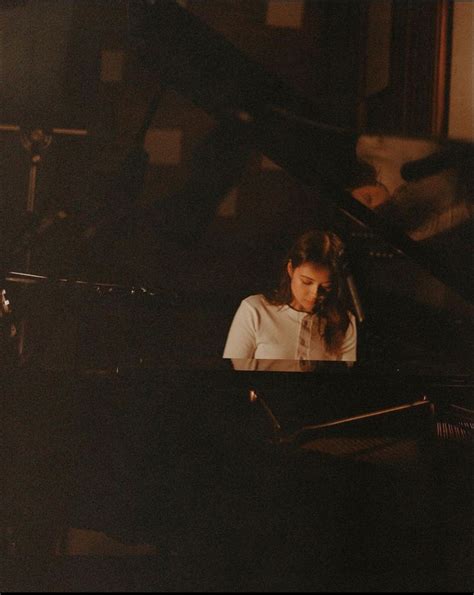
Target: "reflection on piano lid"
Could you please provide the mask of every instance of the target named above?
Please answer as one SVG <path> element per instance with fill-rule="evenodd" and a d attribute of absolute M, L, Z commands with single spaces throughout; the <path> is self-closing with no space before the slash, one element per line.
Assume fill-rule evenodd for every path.
<path fill-rule="evenodd" d="M 162 81 L 193 101 L 220 121 L 239 121 L 247 127 L 256 148 L 306 186 L 322 188 L 326 200 L 331 202 L 352 221 L 358 222 L 360 228 L 374 232 L 397 251 L 406 255 L 468 299 L 473 297 L 472 267 L 463 267 L 461 255 L 473 249 L 466 230 L 472 220 L 472 169 L 474 150 L 470 143 L 425 139 L 397 139 L 393 142 L 380 131 L 373 137 L 376 146 L 382 138 L 382 159 L 390 158 L 385 147 L 392 146 L 398 160 L 394 174 L 400 181 L 400 188 L 388 186 L 391 199 L 376 209 L 369 208 L 343 191 L 352 185 L 354 173 L 364 156 L 356 151 L 361 132 L 346 130 L 321 122 L 315 105 L 278 77 L 242 52 L 226 38 L 174 1 L 140 2 L 129 2 L 129 28 L 132 41 L 145 65 L 158 73 Z M 446 195 L 442 180 L 437 178 L 446 171 L 454 172 L 452 206 L 439 199 Z M 390 258 L 391 250 L 372 250 L 376 258 Z M 409 151 L 404 157 L 400 152 L 398 141 Z M 413 151 L 412 144 L 422 146 L 423 152 Z"/>

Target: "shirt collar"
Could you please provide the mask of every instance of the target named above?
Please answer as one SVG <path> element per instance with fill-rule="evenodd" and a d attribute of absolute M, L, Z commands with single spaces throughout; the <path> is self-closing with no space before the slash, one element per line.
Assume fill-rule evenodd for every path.
<path fill-rule="evenodd" d="M 314 313 L 309 313 L 301 311 L 299 311 L 287 304 L 286 304 L 282 306 L 281 310 L 287 312 L 289 317 L 294 320 L 301 321 L 305 319 L 309 320 L 313 318 L 315 315 Z"/>

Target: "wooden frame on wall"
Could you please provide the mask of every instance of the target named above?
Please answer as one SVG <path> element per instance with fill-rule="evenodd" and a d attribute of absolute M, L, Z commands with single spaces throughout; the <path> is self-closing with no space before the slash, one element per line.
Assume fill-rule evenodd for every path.
<path fill-rule="evenodd" d="M 366 45 L 363 81 L 361 86 L 366 91 L 359 113 L 359 125 L 368 129 L 405 134 L 445 135 L 447 131 L 449 98 L 449 78 L 451 51 L 453 0 L 391 0 L 390 29 L 390 46 L 385 65 L 388 73 L 386 86 L 374 92 L 367 83 L 372 73 L 368 73 L 367 69 L 370 65 L 370 53 L 379 51 L 379 46 L 370 46 L 378 42 L 369 35 L 371 28 L 371 3 L 380 0 L 369 0 L 366 4 Z M 384 65 L 378 64 L 382 71 Z"/>

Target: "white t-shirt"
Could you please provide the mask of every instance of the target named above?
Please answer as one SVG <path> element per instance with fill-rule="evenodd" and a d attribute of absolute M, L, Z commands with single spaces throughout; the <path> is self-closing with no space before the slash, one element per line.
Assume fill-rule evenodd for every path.
<path fill-rule="evenodd" d="M 320 330 L 318 315 L 298 311 L 287 305 L 274 305 L 269 303 L 262 294 L 248 297 L 242 301 L 235 315 L 229 331 L 223 357 L 237 359 L 316 361 L 328 360 L 337 361 L 356 361 L 357 328 L 354 316 L 349 312 L 350 322 L 340 352 L 336 354 L 327 352 Z"/>

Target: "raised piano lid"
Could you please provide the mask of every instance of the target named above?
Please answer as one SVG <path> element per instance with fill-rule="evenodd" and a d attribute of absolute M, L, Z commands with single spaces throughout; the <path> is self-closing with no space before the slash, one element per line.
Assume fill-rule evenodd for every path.
<path fill-rule="evenodd" d="M 131 2 L 129 12 L 132 38 L 143 61 L 168 84 L 209 113 L 241 139 L 236 145 L 259 150 L 300 184 L 302 202 L 293 209 L 309 212 L 306 226 L 322 221 L 339 232 L 347 242 L 349 259 L 366 320 L 360 325 L 358 361 L 354 369 L 392 373 L 463 375 L 471 374 L 473 294 L 472 262 L 473 166 L 474 146 L 469 142 L 443 138 L 406 137 L 345 129 L 319 122 L 314 104 L 250 57 L 245 47 L 238 48 L 220 33 L 172 0 L 153 2 Z M 219 354 L 205 348 L 206 327 L 213 326 L 212 307 L 206 316 L 196 317 L 194 336 L 186 350 L 181 343 L 175 358 L 168 353 L 164 367 L 226 369 L 230 362 L 219 362 Z M 209 297 L 230 323 L 233 311 L 245 294 L 236 295 L 229 286 L 220 292 L 232 296 L 226 300 Z M 301 371 L 299 364 L 267 361 L 251 362 L 247 370 Z M 261 272 L 266 269 L 260 254 L 251 254 L 251 244 L 234 248 L 245 252 L 249 268 Z M 174 233 L 188 238 L 189 229 L 179 223 L 181 212 L 172 220 Z M 297 224 L 287 219 L 290 211 L 280 212 L 282 220 L 274 229 L 297 228 Z M 287 237 L 267 237 L 276 244 L 273 256 L 280 254 Z M 258 293 L 256 275 L 250 277 L 249 293 Z M 213 346 L 225 341 L 225 323 Z M 204 172 L 195 174 L 191 190 L 197 187 Z M 174 288 L 178 293 L 186 288 L 178 282 Z M 309 366 L 308 371 L 320 371 L 320 366 Z"/>

